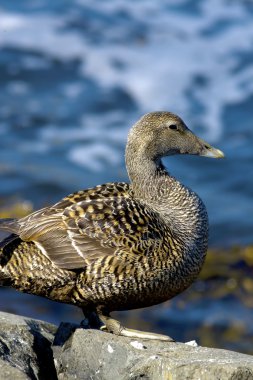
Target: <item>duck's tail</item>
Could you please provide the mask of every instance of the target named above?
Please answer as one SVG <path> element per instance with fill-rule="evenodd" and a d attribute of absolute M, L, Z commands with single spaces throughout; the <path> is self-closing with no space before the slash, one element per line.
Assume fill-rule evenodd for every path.
<path fill-rule="evenodd" d="M 13 251 L 13 242 L 15 245 L 15 241 L 20 240 L 17 234 L 15 233 L 18 229 L 17 228 L 17 219 L 12 219 L 8 218 L 6 219 L 0 219 L 0 230 L 11 232 L 15 232 L 14 233 L 12 233 L 0 242 L 0 286 L 9 286 L 10 280 L 10 276 L 7 270 L 6 266 L 10 259 L 12 255 Z"/>

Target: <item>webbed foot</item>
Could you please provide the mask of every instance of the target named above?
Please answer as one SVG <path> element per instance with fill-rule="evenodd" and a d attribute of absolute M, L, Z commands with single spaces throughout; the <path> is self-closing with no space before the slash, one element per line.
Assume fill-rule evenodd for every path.
<path fill-rule="evenodd" d="M 102 327 L 104 327 L 103 324 L 98 315 L 95 311 L 90 311 L 83 309 L 82 308 L 84 315 L 84 320 L 82 320 L 81 325 L 85 327 L 83 328 L 99 329 Z"/>
<path fill-rule="evenodd" d="M 120 322 L 110 317 L 103 314 L 99 314 L 100 319 L 104 324 L 104 326 L 100 327 L 100 330 L 105 331 L 112 333 L 116 335 L 129 337 L 133 338 L 137 338 L 148 339 L 165 341 L 174 342 L 174 340 L 170 337 L 165 335 L 148 332 L 141 331 L 127 328 L 123 326 L 122 326 Z"/>

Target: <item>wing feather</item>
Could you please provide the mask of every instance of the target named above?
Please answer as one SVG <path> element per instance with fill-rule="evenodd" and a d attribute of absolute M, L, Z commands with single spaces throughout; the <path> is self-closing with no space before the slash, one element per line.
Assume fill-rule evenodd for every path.
<path fill-rule="evenodd" d="M 161 233 L 153 233 L 160 230 L 154 223 L 155 219 L 152 212 L 138 202 L 133 200 L 129 191 L 129 184 L 114 183 L 101 186 L 73 194 L 51 207 L 36 212 L 25 218 L 19 220 L 19 235 L 23 240 L 34 241 L 44 254 L 58 266 L 65 269 L 76 269 L 84 267 L 102 257 L 116 254 L 120 259 L 120 251 L 127 251 L 129 255 L 136 255 L 145 254 L 162 241 Z"/>

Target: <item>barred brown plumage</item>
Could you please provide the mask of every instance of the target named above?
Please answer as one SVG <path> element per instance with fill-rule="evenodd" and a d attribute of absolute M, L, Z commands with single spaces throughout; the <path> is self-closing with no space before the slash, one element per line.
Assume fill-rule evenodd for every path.
<path fill-rule="evenodd" d="M 126 151 L 126 165 L 131 183 L 109 183 L 73 193 L 54 205 L 35 212 L 21 219 L 11 220 L 4 219 L 0 221 L 0 228 L 12 232 L 1 244 L 0 257 L 0 283 L 4 286 L 11 286 L 21 291 L 36 294 L 58 301 L 73 304 L 82 308 L 91 325 L 99 326 L 103 321 L 107 330 L 121 335 L 170 340 L 167 336 L 135 331 L 123 327 L 109 316 L 110 311 L 146 307 L 168 300 L 184 290 L 193 282 L 202 267 L 207 249 L 208 229 L 208 220 L 205 206 L 197 195 L 178 181 L 167 172 L 160 159 L 164 156 L 175 154 L 193 154 L 218 158 L 223 157 L 223 153 L 195 136 L 178 116 L 168 112 L 155 112 L 143 116 L 134 126 L 129 133 Z"/>

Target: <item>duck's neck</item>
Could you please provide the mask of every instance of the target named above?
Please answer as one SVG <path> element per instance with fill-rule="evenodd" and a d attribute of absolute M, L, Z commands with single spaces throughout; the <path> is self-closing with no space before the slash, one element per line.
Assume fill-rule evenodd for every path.
<path fill-rule="evenodd" d="M 160 159 L 154 159 L 143 153 L 128 144 L 126 152 L 126 165 L 129 177 L 135 197 L 152 205 L 158 204 L 159 205 L 165 201 L 167 204 L 170 199 L 170 195 L 174 188 L 179 186 L 180 183 L 173 177 L 168 172 L 162 163 Z M 182 186 L 181 194 L 185 193 L 186 189 Z"/>
<path fill-rule="evenodd" d="M 138 199 L 157 212 L 172 229 L 183 239 L 192 236 L 196 242 L 202 236 L 205 241 L 201 241 L 206 245 L 208 232 L 208 222 L 206 210 L 204 205 L 200 198 L 192 191 L 186 187 L 168 173 L 160 160 L 154 160 L 142 154 L 141 156 L 136 150 L 134 156 L 128 148 L 126 155 L 126 161 L 129 177 L 131 181 L 134 197 Z"/>

